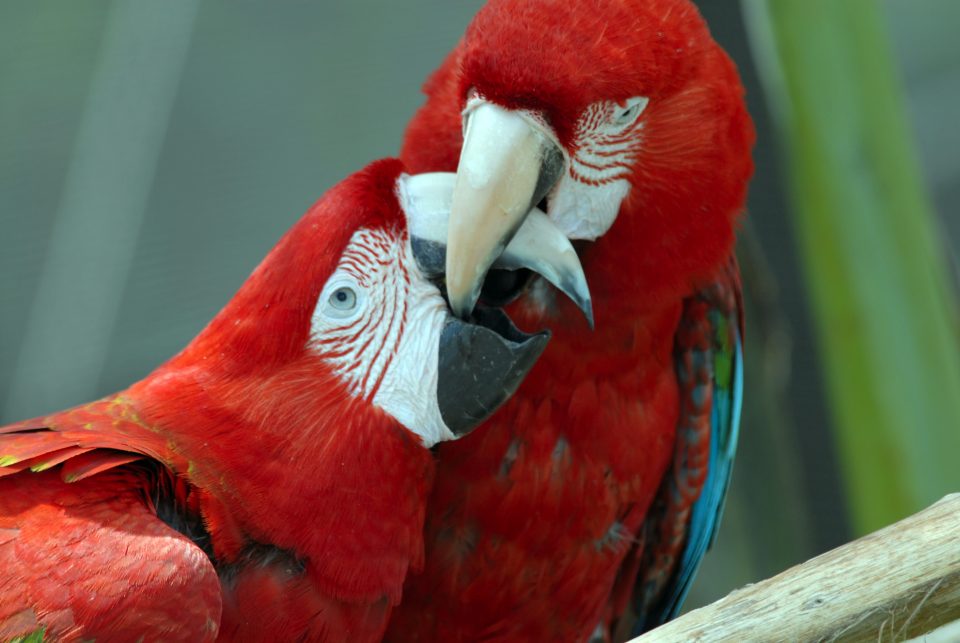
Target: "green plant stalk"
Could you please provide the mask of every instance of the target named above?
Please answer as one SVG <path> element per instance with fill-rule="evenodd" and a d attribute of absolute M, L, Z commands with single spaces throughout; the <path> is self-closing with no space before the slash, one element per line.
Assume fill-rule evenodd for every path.
<path fill-rule="evenodd" d="M 960 490 L 960 341 L 956 332 L 957 306 L 948 287 L 947 266 L 938 228 L 923 187 L 902 102 L 902 95 L 878 2 L 868 0 L 743 0 L 756 58 L 785 146 L 796 230 L 812 303 L 855 529 L 863 534 L 915 512 L 948 492 Z"/>

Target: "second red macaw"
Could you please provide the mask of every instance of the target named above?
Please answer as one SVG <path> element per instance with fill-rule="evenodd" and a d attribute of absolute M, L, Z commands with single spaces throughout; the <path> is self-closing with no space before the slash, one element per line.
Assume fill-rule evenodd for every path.
<path fill-rule="evenodd" d="M 742 301 L 733 248 L 738 217 L 744 209 L 754 135 L 737 71 L 689 0 L 492 0 L 476 16 L 462 41 L 424 85 L 427 100 L 408 128 L 401 156 L 413 172 L 457 170 L 448 244 L 446 286 L 452 310 L 467 316 L 477 301 L 514 302 L 510 310 L 521 325 L 549 324 L 555 338 L 518 392 L 477 434 L 437 448 L 437 482 L 428 505 L 425 570 L 408 578 L 403 603 L 392 618 L 389 640 L 577 640 L 622 638 L 658 624 L 677 613 L 701 558 L 715 535 L 736 446 L 742 387 Z M 533 205 L 538 204 L 577 246 L 591 289 L 596 329 L 541 279 L 523 272 L 487 271 Z"/>

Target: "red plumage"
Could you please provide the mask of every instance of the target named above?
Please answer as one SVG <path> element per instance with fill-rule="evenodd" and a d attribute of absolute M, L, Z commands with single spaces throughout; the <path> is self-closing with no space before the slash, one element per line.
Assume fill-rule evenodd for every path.
<path fill-rule="evenodd" d="M 278 244 L 219 315 L 186 349 L 126 391 L 97 402 L 0 430 L 0 640 L 42 629 L 55 640 L 211 640 L 219 634 L 221 640 L 379 640 L 409 569 L 420 569 L 423 561 L 422 524 L 433 464 L 420 439 L 365 397 L 354 395 L 311 339 L 311 319 L 318 297 L 356 229 L 384 229 L 406 244 L 405 221 L 394 194 L 400 163 L 381 161 L 330 190 Z"/>
<path fill-rule="evenodd" d="M 700 309 L 687 304 L 706 290 L 724 293 L 722 314 L 737 319 L 739 280 L 732 258 L 736 221 L 744 206 L 754 135 L 737 72 L 689 0 L 605 0 L 587 3 L 558 0 L 492 0 L 474 19 L 463 40 L 424 85 L 427 101 L 409 124 L 401 156 L 412 172 L 456 171 L 462 140 L 461 112 L 471 94 L 509 109 L 537 114 L 572 158 L 578 155 L 578 117 L 599 100 L 620 103 L 635 95 L 649 98 L 628 176 L 630 188 L 608 233 L 578 248 L 593 297 L 597 331 L 591 332 L 572 303 L 538 285 L 514 303 L 510 314 L 523 327 L 551 326 L 554 340 L 515 396 L 475 435 L 438 447 L 437 479 L 427 510 L 425 570 L 408 578 L 403 604 L 394 614 L 388 634 L 390 640 L 586 640 L 598 625 L 619 620 L 634 586 L 651 568 L 640 561 L 661 550 L 674 574 L 677 545 L 643 538 L 660 530 L 643 524 L 670 516 L 681 522 L 663 527 L 685 532 L 691 503 L 697 499 L 704 480 L 676 507 L 654 498 L 688 473 L 671 467 L 679 453 L 706 464 L 710 439 L 684 444 L 676 435 L 691 389 L 680 387 L 675 359 L 695 347 L 692 334 L 679 332 L 688 315 Z M 565 180 L 577 180 L 569 161 Z M 711 408 L 705 412 L 707 439 Z"/>
<path fill-rule="evenodd" d="M 63 483 L 57 471 L 0 478 L 0 562 L 0 639 L 7 641 L 45 626 L 47 640 L 87 640 L 94 631 L 102 641 L 129 641 L 147 635 L 156 640 L 177 641 L 211 640 L 220 617 L 220 588 L 216 573 L 208 558 L 191 541 L 155 518 L 145 503 L 142 491 L 147 482 L 139 472 L 128 470 L 102 474 L 74 484 Z"/>

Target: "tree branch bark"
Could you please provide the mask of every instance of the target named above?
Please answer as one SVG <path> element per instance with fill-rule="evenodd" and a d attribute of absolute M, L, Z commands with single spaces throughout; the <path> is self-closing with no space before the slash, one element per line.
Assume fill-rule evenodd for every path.
<path fill-rule="evenodd" d="M 774 577 L 737 590 L 717 602 L 691 612 L 634 640 L 638 643 L 689 641 L 901 641 L 933 630 L 942 625 L 960 619 L 960 494 L 951 494 L 920 513 L 787 570 Z"/>

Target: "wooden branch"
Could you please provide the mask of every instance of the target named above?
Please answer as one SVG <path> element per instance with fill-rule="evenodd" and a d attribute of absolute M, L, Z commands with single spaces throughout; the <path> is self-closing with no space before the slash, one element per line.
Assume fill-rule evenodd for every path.
<path fill-rule="evenodd" d="M 637 643 L 689 641 L 901 641 L 930 631 L 942 625 L 960 619 L 960 494 L 952 494 L 921 512 L 881 530 L 819 556 L 767 580 L 738 589 L 717 602 L 700 608 L 633 640 Z"/>

